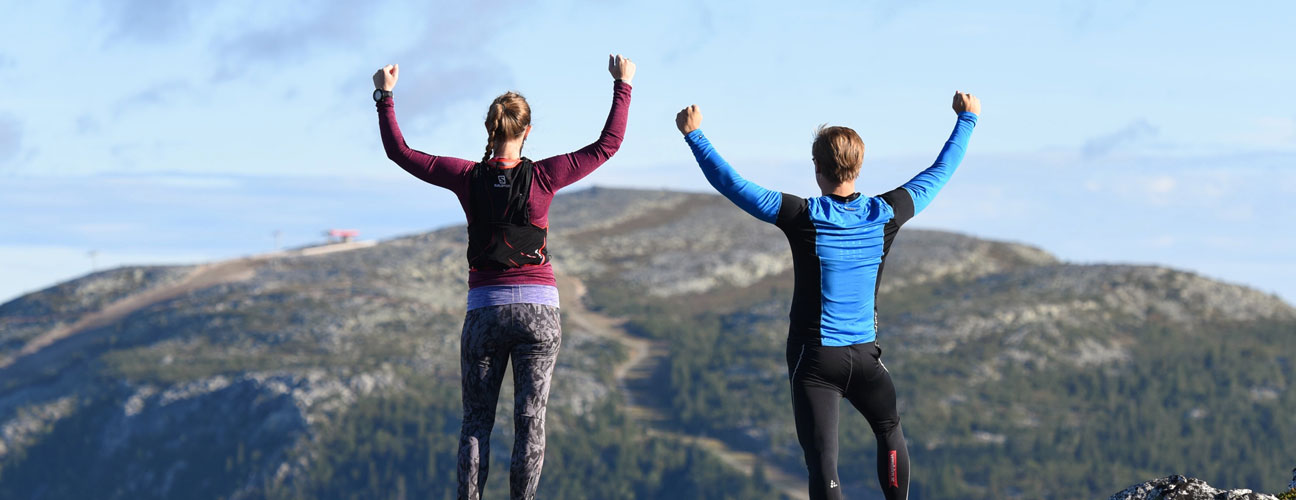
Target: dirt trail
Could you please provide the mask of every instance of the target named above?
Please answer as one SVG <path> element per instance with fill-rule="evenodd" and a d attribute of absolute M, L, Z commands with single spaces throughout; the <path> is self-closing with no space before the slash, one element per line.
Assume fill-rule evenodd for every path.
<path fill-rule="evenodd" d="M 273 257 L 311 256 L 374 246 L 375 242 L 365 241 L 320 246 L 294 250 L 276 252 L 200 265 L 178 282 L 130 295 L 110 304 L 98 311 L 84 315 L 74 323 L 58 326 L 28 341 L 14 357 L 0 358 L 0 370 L 19 360 L 36 353 L 56 342 L 83 332 L 114 323 L 134 312 L 154 304 L 175 298 L 190 292 L 220 284 L 246 280 L 255 275 L 255 270 Z"/>
<path fill-rule="evenodd" d="M 630 416 L 644 423 L 651 435 L 696 445 L 711 452 L 732 468 L 750 475 L 759 462 L 767 480 L 787 498 L 798 500 L 809 498 L 805 479 L 768 463 L 762 463 L 751 453 L 735 450 L 722 441 L 714 438 L 689 435 L 669 428 L 665 425 L 671 421 L 669 403 L 653 397 L 660 389 L 654 378 L 665 369 L 669 349 L 665 342 L 647 339 L 630 334 L 624 327 L 626 320 L 606 316 L 586 308 L 583 302 L 588 290 L 580 279 L 567 275 L 560 275 L 558 280 L 563 301 L 563 317 L 582 331 L 620 343 L 628 349 L 627 358 L 612 368 L 625 402 L 624 406 Z"/>

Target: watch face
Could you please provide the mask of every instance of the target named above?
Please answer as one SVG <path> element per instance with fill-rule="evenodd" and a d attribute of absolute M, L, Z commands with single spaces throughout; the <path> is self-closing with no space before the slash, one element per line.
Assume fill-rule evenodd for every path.
<path fill-rule="evenodd" d="M 380 89 L 375 89 L 373 96 L 374 101 L 379 101 L 382 99 L 383 95 L 383 91 Z"/>

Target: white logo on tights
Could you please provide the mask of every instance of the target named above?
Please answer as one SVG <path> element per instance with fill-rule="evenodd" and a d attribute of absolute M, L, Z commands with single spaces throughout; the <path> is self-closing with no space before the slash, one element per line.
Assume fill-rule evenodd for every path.
<path fill-rule="evenodd" d="M 836 480 L 830 480 L 829 488 L 835 488 L 839 485 L 834 481 Z"/>

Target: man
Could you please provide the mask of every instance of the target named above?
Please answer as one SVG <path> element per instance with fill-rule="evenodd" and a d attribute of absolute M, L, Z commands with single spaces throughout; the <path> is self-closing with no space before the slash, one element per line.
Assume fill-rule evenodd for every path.
<path fill-rule="evenodd" d="M 792 248 L 795 282 L 786 352 L 796 428 L 809 473 L 809 490 L 811 499 L 841 499 L 842 495 L 837 470 L 837 433 L 839 400 L 844 397 L 867 419 L 878 441 L 878 478 L 886 499 L 907 499 L 909 480 L 908 453 L 897 413 L 895 388 L 886 367 L 880 362 L 881 349 L 876 340 L 876 294 L 885 258 L 899 228 L 928 205 L 960 163 L 980 111 L 979 98 L 957 91 L 952 102 L 959 121 L 934 164 L 900 187 L 875 197 L 863 197 L 854 189 L 864 153 L 864 143 L 851 128 L 820 126 L 812 147 L 813 161 L 822 196 L 807 199 L 766 189 L 742 178 L 725 162 L 699 129 L 703 115 L 696 105 L 683 109 L 675 119 L 709 183 L 744 211 L 783 230 Z"/>

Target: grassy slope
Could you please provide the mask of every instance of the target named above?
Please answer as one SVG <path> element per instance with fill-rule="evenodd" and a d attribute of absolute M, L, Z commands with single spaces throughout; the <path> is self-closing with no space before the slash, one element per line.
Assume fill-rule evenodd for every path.
<path fill-rule="evenodd" d="M 1215 485 L 1277 491 L 1286 484 L 1291 451 L 1276 443 L 1296 442 L 1296 429 L 1284 424 L 1296 412 L 1291 355 L 1279 349 L 1296 331 L 1296 322 L 1288 318 L 1247 320 L 1205 319 L 1209 311 L 1174 320 L 1154 311 L 1137 316 L 1103 298 L 1118 291 L 1053 287 L 1030 291 L 1009 284 L 1042 268 L 1029 266 L 972 280 L 944 279 L 890 290 L 882 296 L 884 356 L 896 382 L 914 465 L 914 498 L 1097 498 L 1144 479 L 1178 473 L 1200 477 Z M 791 277 L 784 275 L 749 288 L 644 302 L 644 296 L 613 281 L 593 282 L 605 310 L 634 317 L 632 326 L 649 336 L 669 339 L 673 346 L 670 389 L 681 426 L 694 432 L 755 437 L 776 459 L 796 469 L 801 461 L 787 404 L 783 345 Z M 873 438 L 864 419 L 843 404 L 841 468 L 851 490 L 874 489 Z M 1140 270 L 1094 268 L 1078 271 L 1109 274 L 1115 287 L 1158 289 L 1158 284 L 1140 282 Z M 1002 311 L 1016 312 L 1017 317 L 993 318 Z M 985 329 L 966 327 L 987 321 Z M 1068 314 L 1049 318 L 1058 309 Z"/>

